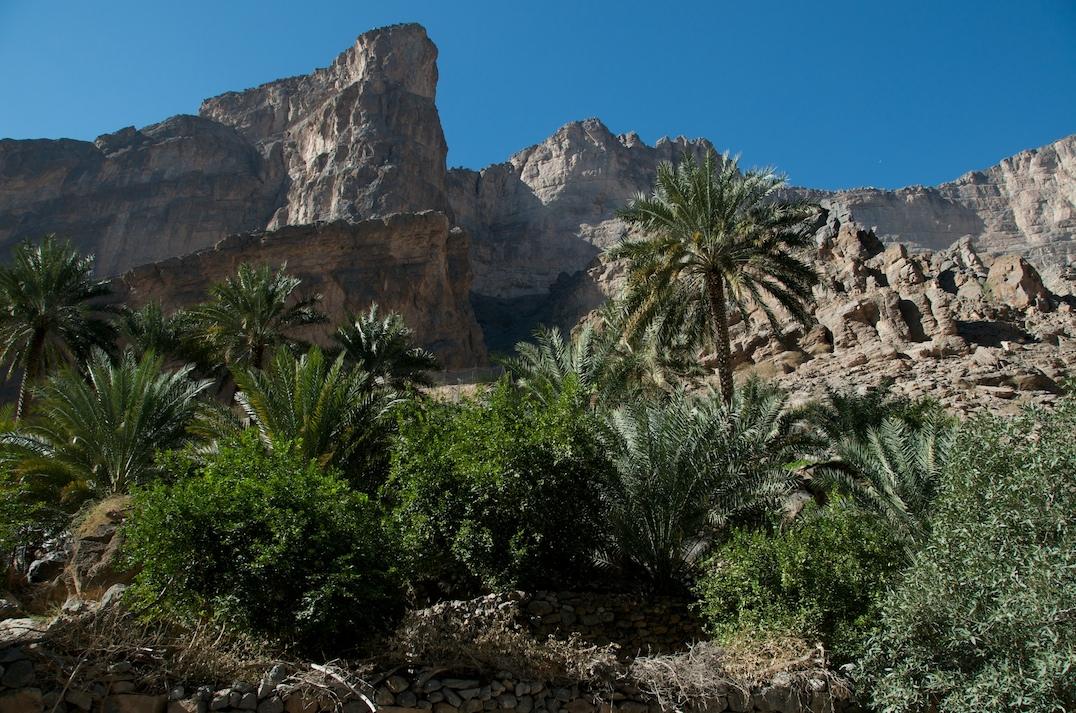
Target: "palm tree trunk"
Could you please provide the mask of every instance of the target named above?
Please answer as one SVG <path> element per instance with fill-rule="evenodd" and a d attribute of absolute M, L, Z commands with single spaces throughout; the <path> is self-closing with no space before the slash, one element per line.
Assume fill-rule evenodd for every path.
<path fill-rule="evenodd" d="M 29 390 L 31 381 L 35 380 L 40 370 L 40 363 L 44 346 L 44 333 L 35 331 L 28 349 L 19 388 L 17 403 L 14 418 L 16 424 L 21 419 L 29 399 Z"/>
<path fill-rule="evenodd" d="M 734 388 L 731 360 L 729 331 L 727 309 L 724 291 L 723 278 L 719 275 L 708 275 L 706 281 L 709 303 L 713 324 L 714 336 L 717 353 L 717 368 L 723 400 L 727 404 L 731 404 L 733 398 Z"/>

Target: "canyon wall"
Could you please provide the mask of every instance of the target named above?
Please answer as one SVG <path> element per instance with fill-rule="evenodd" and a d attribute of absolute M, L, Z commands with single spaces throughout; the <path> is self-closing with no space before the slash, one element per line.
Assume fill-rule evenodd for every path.
<path fill-rule="evenodd" d="M 36 239 L 50 232 L 72 240 L 81 251 L 96 254 L 98 272 L 111 276 L 138 264 L 159 260 L 207 247 L 229 233 L 263 228 L 276 210 L 284 184 L 284 171 L 279 151 L 262 154 L 232 128 L 194 116 L 178 116 L 139 130 L 129 127 L 91 142 L 68 140 L 0 140 L 0 254 L 4 259 L 12 246 L 23 239 Z"/>
<path fill-rule="evenodd" d="M 52 232 L 71 238 L 80 249 L 97 254 L 99 272 L 113 277 L 137 266 L 205 250 L 227 235 L 339 220 L 354 222 L 433 209 L 469 233 L 473 289 L 459 284 L 445 310 L 461 316 L 474 308 L 488 347 L 504 352 L 541 322 L 569 327 L 604 300 L 616 278 L 618 267 L 600 262 L 600 253 L 628 233 L 614 213 L 635 195 L 651 189 L 658 164 L 712 148 L 707 140 L 663 139 L 648 147 L 635 133 L 615 135 L 597 119 L 569 123 L 543 141 L 483 170 L 445 169 L 447 147 L 436 107 L 437 49 L 421 26 L 409 23 L 365 32 L 327 68 L 204 100 L 198 116 L 178 116 L 139 130 L 128 128 L 90 142 L 63 140 L 0 141 L 0 254 L 20 240 Z M 863 189 L 834 192 L 797 188 L 788 194 L 818 202 L 843 222 L 870 227 L 883 240 L 938 251 L 965 237 L 982 254 L 1013 253 L 1031 258 L 1054 293 L 1071 293 L 1076 248 L 1076 135 L 935 187 L 911 187 L 894 191 Z M 352 256 L 366 265 L 370 256 Z"/>
<path fill-rule="evenodd" d="M 458 229 L 450 229 L 448 218 L 442 213 L 426 212 L 418 214 L 402 214 L 359 222 L 335 221 L 230 236 L 208 249 L 136 268 L 122 275 L 117 283 L 129 303 L 138 305 L 154 299 L 169 309 L 188 306 L 205 299 L 206 286 L 232 275 L 241 263 L 285 265 L 288 272 L 302 279 L 300 291 L 321 293 L 323 310 L 330 318 L 330 324 L 307 327 L 304 336 L 325 344 L 330 333 L 351 312 L 367 308 L 371 301 L 403 315 L 425 346 L 435 352 L 445 368 L 462 368 L 487 359 L 482 337 L 467 298 L 471 283 L 467 235 Z"/>

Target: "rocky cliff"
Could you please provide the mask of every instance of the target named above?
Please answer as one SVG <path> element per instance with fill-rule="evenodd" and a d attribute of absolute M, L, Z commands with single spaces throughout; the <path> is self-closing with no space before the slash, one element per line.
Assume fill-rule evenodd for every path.
<path fill-rule="evenodd" d="M 312 327 L 303 335 L 324 344 L 333 325 L 342 323 L 347 313 L 366 308 L 372 301 L 402 314 L 426 347 L 434 351 L 447 369 L 468 366 L 486 359 L 482 337 L 467 298 L 471 283 L 467 236 L 458 229 L 451 229 L 445 214 L 429 212 L 418 214 L 402 214 L 359 222 L 337 221 L 229 236 L 210 249 L 136 268 L 119 277 L 118 285 L 132 305 L 157 300 L 170 309 L 189 305 L 204 299 L 207 285 L 230 276 L 244 262 L 286 265 L 288 272 L 302 279 L 301 290 L 322 294 L 322 309 L 329 315 L 331 324 Z"/>
<path fill-rule="evenodd" d="M 227 233 L 263 228 L 276 210 L 282 194 L 284 173 L 279 151 L 262 154 L 232 128 L 195 116 L 178 116 L 139 130 L 130 127 L 89 142 L 66 140 L 0 140 L 0 255 L 6 256 L 12 244 L 52 232 L 71 239 L 82 251 L 96 253 L 98 270 L 108 276 L 138 264 L 180 255 L 212 245 Z"/>
<path fill-rule="evenodd" d="M 421 26 L 408 23 L 365 33 L 327 68 L 302 76 L 276 81 L 243 92 L 229 93 L 203 101 L 200 115 L 235 128 L 268 156 L 280 148 L 288 175 L 287 196 L 268 227 L 340 219 L 357 220 L 399 212 L 447 209 L 444 188 L 447 147 L 435 105 L 437 49 Z"/>
<path fill-rule="evenodd" d="M 649 147 L 634 134 L 615 135 L 596 119 L 570 123 L 544 141 L 483 170 L 445 169 L 447 148 L 436 108 L 437 50 L 421 25 L 391 26 L 365 33 L 325 69 L 205 100 L 197 117 L 181 116 L 138 130 L 130 128 L 89 141 L 0 141 L 0 253 L 15 241 L 53 232 L 72 238 L 81 249 L 97 253 L 99 271 L 112 276 L 140 265 L 206 249 L 227 235 L 328 221 L 361 221 L 398 213 L 438 210 L 471 235 L 469 255 L 474 281 L 470 297 L 488 345 L 502 351 L 543 322 L 569 327 L 606 298 L 618 268 L 596 261 L 601 251 L 627 233 L 614 212 L 636 194 L 651 188 L 658 163 L 712 148 L 706 140 L 664 139 Z M 1046 284 L 1056 293 L 1071 292 L 1076 250 L 1076 140 L 1075 135 L 938 187 L 830 192 L 794 189 L 792 195 L 817 201 L 843 223 L 869 226 L 885 242 L 904 242 L 914 249 L 942 249 L 965 237 L 980 254 L 1021 254 L 1042 267 Z M 467 288 L 459 286 L 445 309 L 460 316 L 469 312 Z M 313 259 L 298 246 L 290 261 Z"/>
<path fill-rule="evenodd" d="M 1015 253 L 1029 258 L 1042 267 L 1050 285 L 1056 291 L 1069 292 L 1072 286 L 1062 278 L 1062 268 L 1076 261 L 1076 134 L 1047 145 L 1019 153 L 986 170 L 969 172 L 954 181 L 933 187 L 915 186 L 892 191 L 868 188 L 836 192 L 802 191 L 803 196 L 816 200 L 840 213 L 847 219 L 872 228 L 884 242 L 904 242 L 916 249 L 945 249 L 958 240 L 969 236 L 978 251 L 990 254 Z"/>
<path fill-rule="evenodd" d="M 474 304 L 491 348 L 505 350 L 541 322 L 556 322 L 568 328 L 603 299 L 601 291 L 585 277 L 585 270 L 592 265 L 600 253 L 627 233 L 626 227 L 614 214 L 638 193 L 651 189 L 659 162 L 678 160 L 686 151 L 698 156 L 712 147 L 706 140 L 661 139 L 651 148 L 635 134 L 615 135 L 597 119 L 569 123 L 541 143 L 516 153 L 506 162 L 479 170 L 453 169 L 448 174 L 448 198 L 457 220 L 472 236 L 471 260 L 475 274 Z"/>

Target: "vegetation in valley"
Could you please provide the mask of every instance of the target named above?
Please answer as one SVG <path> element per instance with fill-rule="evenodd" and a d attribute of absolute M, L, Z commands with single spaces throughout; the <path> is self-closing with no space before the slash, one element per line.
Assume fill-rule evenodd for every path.
<path fill-rule="evenodd" d="M 221 625 L 286 651 L 324 658 L 362 654 L 415 607 L 444 599 L 520 589 L 586 588 L 667 594 L 688 599 L 718 646 L 790 641 L 837 664 L 852 664 L 855 683 L 877 711 L 1067 710 L 1076 705 L 1076 397 L 1067 394 L 1054 409 L 959 422 L 932 402 L 903 399 L 884 387 L 864 393 L 836 391 L 807 405 L 771 383 L 733 380 L 728 331 L 731 315 L 754 307 L 770 322 L 806 321 L 816 277 L 804 255 L 806 207 L 776 200 L 782 179 L 712 155 L 661 168 L 653 195 L 633 201 L 621 214 L 644 234 L 611 250 L 628 268 L 627 290 L 572 333 L 543 329 L 506 360 L 501 380 L 458 402 L 436 397 L 426 386 L 437 363 L 399 316 L 374 305 L 314 334 L 308 327 L 327 323 L 319 300 L 282 266 L 246 265 L 187 310 L 121 307 L 92 272 L 93 260 L 53 237 L 19 247 L 0 273 L 0 354 L 17 397 L 0 416 L 0 544 L 7 553 L 60 536 L 79 507 L 112 495 L 131 495 L 124 556 L 139 573 L 126 597 L 143 621 Z M 702 354 L 716 354 L 716 390 L 709 387 Z"/>

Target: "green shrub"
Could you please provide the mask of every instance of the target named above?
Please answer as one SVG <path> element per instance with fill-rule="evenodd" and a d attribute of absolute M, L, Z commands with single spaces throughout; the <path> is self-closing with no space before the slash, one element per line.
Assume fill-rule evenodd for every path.
<path fill-rule="evenodd" d="M 772 531 L 738 529 L 705 565 L 705 574 L 696 585 L 700 611 L 711 632 L 722 639 L 745 633 L 785 633 L 821 641 L 840 663 L 851 658 L 876 613 L 875 606 L 891 576 L 904 564 L 904 551 L 886 529 L 847 501 L 836 500 L 820 511 L 810 506 L 800 520 L 790 526 Z"/>
<path fill-rule="evenodd" d="M 472 588 L 476 584 L 493 589 L 567 582 L 587 568 L 597 541 L 601 512 L 600 499 L 609 471 L 593 436 L 594 424 L 578 397 L 578 385 L 573 383 L 546 403 L 501 381 L 483 399 L 458 405 L 431 403 L 416 405 L 401 421 L 400 432 L 393 450 L 390 479 L 382 492 L 393 505 L 392 519 L 413 556 L 412 563 L 418 578 Z"/>
<path fill-rule="evenodd" d="M 1002 710 L 1046 712 L 1076 710 L 1076 399 L 1068 396 L 1054 412 L 1030 411 L 1012 419 L 982 418 L 966 424 L 959 433 L 946 470 L 931 533 L 922 552 L 885 599 L 878 632 L 872 637 L 864 663 L 876 709 L 887 713 L 933 710 L 939 713 Z"/>
<path fill-rule="evenodd" d="M 303 459 L 295 446 L 265 451 L 250 431 L 198 464 L 186 453 L 165 456 L 165 466 L 177 476 L 173 484 L 158 483 L 135 493 L 133 514 L 127 526 L 127 552 L 141 570 L 133 591 L 139 601 L 159 613 L 183 617 L 212 616 L 229 622 L 243 631 L 316 654 L 347 650 L 391 622 L 400 599 L 392 566 L 394 547 L 381 528 L 378 508 L 363 494 L 354 491 L 335 471 L 323 471 L 316 463 Z"/>

